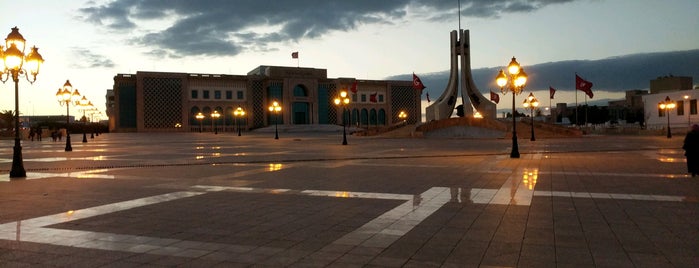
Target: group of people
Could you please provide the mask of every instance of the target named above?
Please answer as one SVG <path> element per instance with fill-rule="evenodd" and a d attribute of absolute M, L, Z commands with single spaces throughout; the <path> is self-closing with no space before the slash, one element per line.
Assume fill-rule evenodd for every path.
<path fill-rule="evenodd" d="M 35 139 L 36 137 L 37 141 L 41 141 L 43 132 L 41 127 L 31 127 L 29 131 L 28 139 L 32 141 L 36 140 Z M 60 129 L 55 129 L 51 131 L 51 137 L 54 142 L 63 140 L 62 139 L 63 134 Z"/>

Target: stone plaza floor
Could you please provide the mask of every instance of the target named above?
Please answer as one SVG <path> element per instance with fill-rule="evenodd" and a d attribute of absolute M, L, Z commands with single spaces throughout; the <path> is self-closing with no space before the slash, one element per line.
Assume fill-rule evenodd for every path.
<path fill-rule="evenodd" d="M 342 132 L 280 133 L 277 141 L 270 132 L 246 133 L 239 137 L 236 133 L 106 133 L 82 143 L 81 135 L 72 135 L 73 152 L 64 152 L 65 141 L 22 141 L 26 180 L 9 180 L 13 140 L 0 140 L 0 267 L 418 267 L 699 267 L 699 178 L 688 177 L 681 145 L 683 137 L 592 136 L 530 140 L 521 136 L 519 142 L 520 159 L 510 159 L 511 139 L 447 139 L 348 137 L 349 145 L 341 146 Z"/>

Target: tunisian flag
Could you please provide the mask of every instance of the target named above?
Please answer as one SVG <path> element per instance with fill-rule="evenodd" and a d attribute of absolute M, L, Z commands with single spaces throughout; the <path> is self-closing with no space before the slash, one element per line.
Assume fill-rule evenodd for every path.
<path fill-rule="evenodd" d="M 554 99 L 554 94 L 555 96 L 556 89 L 554 89 L 554 88 L 550 86 L 549 90 L 550 92 L 550 99 Z"/>
<path fill-rule="evenodd" d="M 350 89 L 351 92 L 356 94 L 357 92 L 357 81 L 355 80 L 352 85 Z"/>
<path fill-rule="evenodd" d="M 421 81 L 419 77 L 413 73 L 413 88 L 417 90 L 421 90 L 425 88 L 426 88 L 422 82 Z"/>
<path fill-rule="evenodd" d="M 499 102 L 499 94 L 496 93 L 492 91 L 490 91 L 490 100 L 496 103 L 497 105 Z"/>
<path fill-rule="evenodd" d="M 576 74 L 576 89 L 585 92 L 585 94 L 591 98 L 593 98 L 593 93 L 591 89 L 593 85 L 591 82 L 585 80 Z"/>
<path fill-rule="evenodd" d="M 293 52 L 291 53 L 292 59 L 298 59 L 299 54 L 297 53 L 299 52 Z"/>

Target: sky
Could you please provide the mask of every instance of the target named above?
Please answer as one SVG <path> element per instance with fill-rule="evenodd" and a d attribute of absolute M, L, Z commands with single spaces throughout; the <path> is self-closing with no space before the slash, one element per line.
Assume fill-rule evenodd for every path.
<path fill-rule="evenodd" d="M 6 36 L 15 25 L 27 41 L 27 48 L 37 46 L 45 61 L 34 84 L 21 80 L 19 85 L 20 113 L 24 115 L 64 115 L 66 108 L 56 101 L 55 93 L 67 80 L 105 114 L 105 96 L 116 74 L 152 71 L 243 75 L 260 65 L 295 66 L 327 69 L 328 78 L 351 77 L 359 79 L 379 79 L 413 72 L 419 75 L 445 71 L 450 68 L 449 32 L 460 28 L 470 30 L 472 69 L 505 66 L 513 55 L 524 66 L 551 62 L 573 60 L 594 60 L 631 54 L 699 49 L 699 6 L 695 0 L 460 0 L 461 17 L 458 12 L 459 0 L 285 0 L 139 0 L 81 1 L 32 0 L 32 1 L 0 1 L 0 10 L 15 10 L 0 15 L 0 35 Z M 14 110 L 14 85 L 9 81 L 0 85 L 0 110 Z M 623 99 L 623 93 L 605 93 L 603 88 L 595 96 Z M 573 102 L 574 93 L 560 95 L 560 102 Z M 431 89 L 431 98 L 435 100 L 444 89 Z M 299 60 L 292 59 L 291 52 L 299 52 Z M 500 102 L 498 109 L 507 108 L 507 102 Z M 76 115 L 77 108 L 71 106 L 71 115 Z"/>

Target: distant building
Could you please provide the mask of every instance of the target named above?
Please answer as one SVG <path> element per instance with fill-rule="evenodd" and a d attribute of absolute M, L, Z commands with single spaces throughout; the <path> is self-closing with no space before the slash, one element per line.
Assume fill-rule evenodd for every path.
<path fill-rule="evenodd" d="M 114 77 L 113 96 L 113 105 L 108 106 L 110 132 L 176 132 L 197 131 L 201 128 L 210 132 L 215 125 L 218 131 L 233 131 L 237 123 L 232 112 L 240 106 L 247 112 L 240 122 L 245 129 L 253 129 L 278 124 L 291 125 L 342 124 L 342 108 L 336 106 L 333 101 L 342 89 L 350 93 L 351 102 L 348 107 L 349 113 L 347 117 L 351 125 L 365 128 L 390 125 L 404 121 L 397 116 L 402 111 L 408 114 L 407 122 L 411 125 L 420 121 L 421 111 L 420 102 L 421 90 L 412 89 L 412 81 L 358 80 L 354 78 L 327 78 L 327 71 L 323 69 L 270 66 L 259 66 L 245 75 L 196 74 L 157 72 L 138 72 L 134 74 L 119 74 Z M 275 99 L 281 104 L 282 110 L 278 118 L 267 109 Z M 218 120 L 212 120 L 210 116 L 214 110 L 222 114 Z M 201 112 L 205 117 L 200 121 L 194 117 Z M 356 94 L 350 91 L 356 87 Z"/>
<path fill-rule="evenodd" d="M 655 94 L 664 92 L 668 92 L 682 90 L 691 90 L 693 86 L 693 82 L 692 77 L 679 76 L 675 76 L 669 75 L 670 76 L 659 77 L 650 81 L 650 94 Z"/>
<path fill-rule="evenodd" d="M 669 119 L 669 124 L 672 129 L 681 128 L 683 133 L 691 124 L 699 123 L 699 118 L 697 115 L 697 99 L 699 99 L 699 90 L 692 89 L 693 81 L 691 77 L 674 77 L 670 76 L 651 80 L 651 94 L 642 96 L 644 104 L 645 116 L 648 128 L 653 129 L 662 129 L 667 127 Z M 667 113 L 663 110 L 659 110 L 659 104 L 666 99 L 667 98 L 676 103 L 676 107 Z"/>
<path fill-rule="evenodd" d="M 611 101 L 608 103 L 609 107 L 610 119 L 614 122 L 618 122 L 635 123 L 644 121 L 644 107 L 643 96 L 648 94 L 648 91 L 644 90 L 630 90 L 625 92 L 625 99 L 615 101 Z"/>

